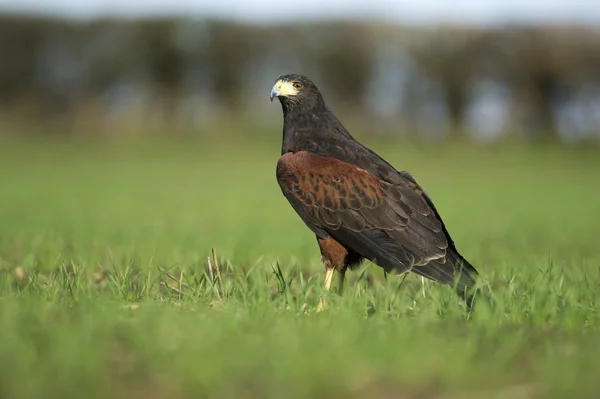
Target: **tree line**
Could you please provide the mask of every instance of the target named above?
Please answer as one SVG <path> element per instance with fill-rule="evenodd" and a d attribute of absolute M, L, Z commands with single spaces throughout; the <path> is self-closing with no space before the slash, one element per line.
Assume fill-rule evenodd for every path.
<path fill-rule="evenodd" d="M 73 127 L 73 122 L 117 117 L 125 120 L 133 115 L 159 115 L 161 121 L 174 126 L 192 121 L 205 122 L 218 115 L 233 113 L 247 117 L 259 118 L 267 112 L 258 99 L 264 100 L 266 87 L 281 73 L 300 71 L 314 78 L 336 110 L 371 121 L 389 121 L 411 131 L 439 129 L 456 134 L 502 124 L 502 132 L 521 131 L 531 135 L 555 135 L 566 129 L 589 135 L 600 130 L 600 31 L 589 28 L 512 26 L 491 29 L 460 27 L 415 28 L 395 25 L 335 21 L 281 25 L 245 25 L 221 21 L 177 19 L 77 21 L 0 15 L 0 118 L 21 123 L 55 123 Z"/>

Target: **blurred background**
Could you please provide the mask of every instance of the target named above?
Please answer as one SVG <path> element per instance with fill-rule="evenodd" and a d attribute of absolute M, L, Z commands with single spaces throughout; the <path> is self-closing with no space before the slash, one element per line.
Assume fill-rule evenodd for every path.
<path fill-rule="evenodd" d="M 132 0 L 0 0 L 0 135 L 66 135 L 175 134 L 205 131 L 219 134 L 216 128 L 242 132 L 281 127 L 281 109 L 268 101 L 269 89 L 279 74 L 305 73 L 319 85 L 331 107 L 350 126 L 360 126 L 363 133 L 441 141 L 452 138 L 491 142 L 513 137 L 574 143 L 600 140 L 600 9 L 594 0 L 520 1 L 448 1 L 390 2 L 385 0 L 282 3 L 278 1 Z"/>
<path fill-rule="evenodd" d="M 600 262 L 598 213 L 600 193 L 600 0 L 0 0 L 0 398 L 53 397 L 169 398 L 186 397 L 250 398 L 484 398 L 599 397 Z M 315 81 L 329 105 L 351 133 L 397 168 L 412 172 L 431 197 L 458 248 L 492 288 L 497 306 L 479 308 L 468 323 L 453 291 L 417 278 L 388 276 L 367 261 L 363 270 L 348 273 L 347 294 L 329 299 L 332 312 L 300 318 L 304 310 L 316 307 L 324 273 L 315 237 L 284 198 L 274 176 L 281 145 L 282 115 L 280 103 L 268 99 L 278 75 L 301 72 Z M 222 299 L 208 265 L 220 265 L 225 294 Z"/>

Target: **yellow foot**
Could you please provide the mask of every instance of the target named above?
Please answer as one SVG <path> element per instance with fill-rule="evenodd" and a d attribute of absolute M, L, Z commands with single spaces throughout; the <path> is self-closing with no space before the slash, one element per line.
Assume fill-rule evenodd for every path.
<path fill-rule="evenodd" d="M 335 269 L 326 269 L 325 283 L 324 281 L 325 288 L 328 292 L 330 290 L 333 276 Z M 318 303 L 316 311 L 319 312 L 323 310 L 327 306 L 325 301 L 324 301 L 322 297 L 320 297 L 319 303 Z"/>
<path fill-rule="evenodd" d="M 319 312 L 320 312 L 325 309 L 327 305 L 325 301 L 324 301 L 322 297 L 321 297 L 317 306 L 316 311 Z"/>

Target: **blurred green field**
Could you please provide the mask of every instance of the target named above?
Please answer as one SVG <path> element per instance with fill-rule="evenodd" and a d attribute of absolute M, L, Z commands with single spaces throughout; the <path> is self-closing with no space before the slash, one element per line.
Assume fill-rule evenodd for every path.
<path fill-rule="evenodd" d="M 0 397 L 119 397 L 354 398 L 485 398 L 598 397 L 600 393 L 600 324 L 596 298 L 600 293 L 600 231 L 598 211 L 600 204 L 600 150 L 528 144 L 481 147 L 455 144 L 430 146 L 362 138 L 399 169 L 411 170 L 433 199 L 461 253 L 477 267 L 494 297 L 493 305 L 482 302 L 468 318 L 452 289 L 409 277 L 384 276 L 380 268 L 369 264 L 350 274 L 344 296 L 330 295 L 326 311 L 315 313 L 324 273 L 315 239 L 284 199 L 274 178 L 281 137 L 277 133 L 270 137 L 225 135 L 165 140 L 152 139 L 77 141 L 56 138 L 31 141 L 0 139 Z M 217 252 L 225 292 L 219 297 L 219 284 L 208 277 L 207 261 L 213 247 Z"/>

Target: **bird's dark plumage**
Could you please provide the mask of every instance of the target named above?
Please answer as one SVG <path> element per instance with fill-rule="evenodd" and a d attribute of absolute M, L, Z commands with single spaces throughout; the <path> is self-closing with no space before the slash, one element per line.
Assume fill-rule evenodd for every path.
<path fill-rule="evenodd" d="M 279 78 L 271 94 L 279 98 L 284 112 L 282 155 L 277 164 L 277 179 L 284 195 L 308 227 L 316 234 L 326 268 L 342 271 L 359 264 L 363 258 L 369 259 L 390 273 L 398 274 L 410 271 L 443 284 L 456 284 L 460 294 L 470 302 L 469 297 L 463 294 L 475 284 L 476 270 L 458 252 L 440 216 L 429 197 L 409 173 L 397 170 L 375 153 L 355 140 L 326 105 L 322 96 L 312 81 L 302 75 L 287 75 Z"/>

